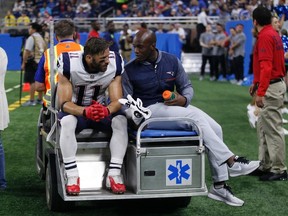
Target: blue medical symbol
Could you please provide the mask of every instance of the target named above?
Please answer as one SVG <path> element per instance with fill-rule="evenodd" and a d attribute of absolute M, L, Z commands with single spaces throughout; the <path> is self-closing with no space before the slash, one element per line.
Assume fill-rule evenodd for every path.
<path fill-rule="evenodd" d="M 170 165 L 169 164 L 168 170 L 172 172 L 168 177 L 170 181 L 174 179 L 175 177 L 176 181 L 176 184 L 182 184 L 182 178 L 188 180 L 190 176 L 190 174 L 186 172 L 190 169 L 190 166 L 187 164 L 186 163 L 183 167 L 182 165 L 182 161 L 181 160 L 177 160 L 176 162 L 176 166 Z"/>

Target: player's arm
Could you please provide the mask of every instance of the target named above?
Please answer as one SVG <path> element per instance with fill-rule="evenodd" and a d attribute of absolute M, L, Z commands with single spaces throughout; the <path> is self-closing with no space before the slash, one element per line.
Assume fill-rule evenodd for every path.
<path fill-rule="evenodd" d="M 108 88 L 109 97 L 111 102 L 107 107 L 109 109 L 110 113 L 114 113 L 120 110 L 122 105 L 119 103 L 118 99 L 122 98 L 123 97 L 122 88 L 122 84 L 121 86 L 122 80 L 121 76 L 116 76 L 112 82 L 110 84 Z"/>
<path fill-rule="evenodd" d="M 77 105 L 72 102 L 72 94 L 73 92 L 71 83 L 66 77 L 59 73 L 59 77 L 57 93 L 59 105 L 60 106 L 62 111 L 68 113 L 73 114 L 71 115 L 81 116 L 83 115 L 84 107 L 80 106 Z"/>
<path fill-rule="evenodd" d="M 21 68 L 23 71 L 25 69 L 25 65 L 27 62 L 28 58 L 31 54 L 31 51 L 26 49 L 24 49 L 23 54 L 23 56 Z"/>
<path fill-rule="evenodd" d="M 39 92 L 44 91 L 46 91 L 45 80 L 45 69 L 44 71 L 45 58 L 44 54 L 43 54 L 38 64 L 37 70 L 35 74 L 35 90 Z"/>

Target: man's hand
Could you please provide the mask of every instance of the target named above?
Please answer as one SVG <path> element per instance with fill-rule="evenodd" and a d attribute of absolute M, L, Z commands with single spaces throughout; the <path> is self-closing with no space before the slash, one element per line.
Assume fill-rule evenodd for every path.
<path fill-rule="evenodd" d="M 262 96 L 256 96 L 256 100 L 255 101 L 257 106 L 261 108 L 265 107 L 264 106 L 264 97 Z"/>
<path fill-rule="evenodd" d="M 176 92 L 174 92 L 175 96 L 175 99 L 169 100 L 164 101 L 164 104 L 170 106 L 183 106 L 181 107 L 185 106 L 186 102 L 186 98 L 185 97 L 181 95 Z"/>
<path fill-rule="evenodd" d="M 249 92 L 251 96 L 253 96 L 257 90 L 258 88 L 258 84 L 252 84 L 249 89 Z"/>
<path fill-rule="evenodd" d="M 104 106 L 93 100 L 91 105 L 87 107 L 85 107 L 83 112 L 83 116 L 94 121 L 98 121 L 97 122 L 106 117 L 110 114 L 110 113 L 107 107 Z"/>
<path fill-rule="evenodd" d="M 94 106 L 98 113 L 98 117 L 99 119 L 98 121 L 102 119 L 107 117 L 108 115 L 109 117 L 110 112 L 108 108 L 105 106 L 103 106 L 103 105 L 96 102 L 94 105 Z"/>

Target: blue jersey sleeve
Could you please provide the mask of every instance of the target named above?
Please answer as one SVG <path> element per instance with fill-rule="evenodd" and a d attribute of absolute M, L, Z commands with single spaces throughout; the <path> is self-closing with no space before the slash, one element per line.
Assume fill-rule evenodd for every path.
<path fill-rule="evenodd" d="M 45 61 L 45 57 L 43 54 L 38 64 L 38 67 L 34 77 L 35 81 L 39 82 L 40 83 L 45 83 L 45 72 L 44 67 Z"/>
<path fill-rule="evenodd" d="M 118 52 L 115 52 L 116 66 L 116 72 L 115 77 L 121 75 L 123 73 L 124 69 L 124 63 L 122 58 Z"/>

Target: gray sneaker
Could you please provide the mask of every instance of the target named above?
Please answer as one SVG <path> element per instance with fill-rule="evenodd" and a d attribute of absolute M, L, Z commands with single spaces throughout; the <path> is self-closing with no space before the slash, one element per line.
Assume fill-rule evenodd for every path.
<path fill-rule="evenodd" d="M 236 156 L 234 160 L 235 160 L 234 164 L 230 167 L 228 166 L 229 175 L 232 177 L 235 177 L 243 175 L 247 175 L 254 171 L 255 170 L 260 166 L 260 161 L 250 161 L 243 157 L 240 157 Z"/>
<path fill-rule="evenodd" d="M 25 107 L 28 106 L 35 106 L 36 104 L 37 103 L 33 100 L 28 100 L 30 101 L 27 101 L 21 105 Z"/>
<path fill-rule="evenodd" d="M 36 104 L 42 105 L 43 103 L 44 102 L 40 99 L 37 99 L 36 102 Z"/>
<path fill-rule="evenodd" d="M 217 189 L 212 185 L 209 191 L 208 196 L 210 198 L 219 201 L 223 202 L 231 206 L 243 206 L 244 202 L 244 201 L 240 199 L 233 195 L 233 194 L 230 187 L 226 184 L 224 184 L 224 187 Z"/>

